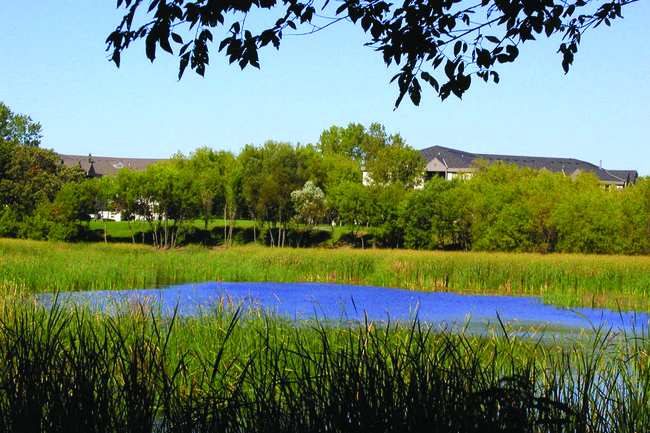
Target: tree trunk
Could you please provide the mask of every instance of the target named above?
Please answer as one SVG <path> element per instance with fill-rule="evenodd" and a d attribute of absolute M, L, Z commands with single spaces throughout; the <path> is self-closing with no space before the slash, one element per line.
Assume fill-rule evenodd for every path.
<path fill-rule="evenodd" d="M 166 211 L 164 214 L 163 226 L 164 228 L 164 248 L 167 248 L 168 246 L 168 217 Z"/>
<path fill-rule="evenodd" d="M 135 244 L 134 232 L 132 227 L 130 219 L 127 218 L 127 222 L 131 236 L 132 240 L 132 244 Z"/>
<path fill-rule="evenodd" d="M 233 245 L 233 235 L 234 227 L 235 223 L 236 209 L 233 210 L 231 206 L 229 206 L 229 226 L 228 241 L 228 245 L 231 246 Z"/>
<path fill-rule="evenodd" d="M 107 243 L 107 223 L 105 218 L 101 218 L 103 219 L 104 233 L 104 239 L 106 245 Z"/>
<path fill-rule="evenodd" d="M 224 207 L 224 214 L 223 218 L 224 226 L 224 246 L 228 247 L 227 227 L 226 221 L 227 219 L 227 204 L 225 204 Z"/>

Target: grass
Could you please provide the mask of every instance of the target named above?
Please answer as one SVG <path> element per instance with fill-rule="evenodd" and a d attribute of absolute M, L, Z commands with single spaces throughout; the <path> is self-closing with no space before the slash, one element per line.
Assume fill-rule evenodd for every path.
<path fill-rule="evenodd" d="M 0 318 L 0 431 L 195 432 L 437 432 L 636 432 L 650 429 L 648 342 L 646 335 L 624 336 L 599 330 L 568 344 L 564 340 L 544 345 L 534 338 L 521 338 L 504 327 L 502 335 L 479 337 L 430 328 L 420 323 L 343 323 L 326 327 L 317 322 L 292 323 L 282 318 L 229 310 L 212 310 L 197 318 L 160 317 L 138 307 L 114 316 L 96 315 L 82 309 L 44 308 L 19 297 L 6 300 Z"/>
<path fill-rule="evenodd" d="M 145 244 L 151 244 L 153 240 L 151 233 L 151 228 L 146 221 L 132 221 L 129 228 L 129 222 L 123 221 L 110 221 L 106 223 L 107 239 L 108 243 L 134 243 L 131 234 L 133 229 L 134 241 L 139 244 L 143 243 L 143 232 Z M 205 225 L 203 220 L 186 221 L 184 230 L 186 243 L 217 245 L 223 244 L 223 236 L 224 220 L 215 219 L 209 222 L 207 232 L 204 231 Z M 338 243 L 342 236 L 349 233 L 349 228 L 340 226 L 335 227 L 320 226 L 314 227 L 309 243 L 324 246 L 331 246 Z M 254 242 L 255 236 L 260 237 L 260 228 L 255 221 L 247 220 L 235 220 L 234 239 L 235 244 L 243 245 Z M 89 221 L 88 226 L 88 240 L 94 242 L 104 242 L 104 221 Z M 286 243 L 295 246 L 298 242 L 302 247 L 306 236 L 290 230 L 290 237 Z M 228 220 L 225 225 L 230 225 Z M 269 237 L 266 242 L 271 242 Z"/>
<path fill-rule="evenodd" d="M 316 282 L 368 285 L 430 291 L 449 291 L 462 293 L 542 296 L 546 302 L 567 306 L 605 307 L 620 310 L 650 311 L 647 295 L 650 291 L 650 258 L 621 256 L 512 254 L 339 249 L 285 249 L 254 246 L 214 249 L 192 246 L 179 250 L 161 250 L 145 246 L 124 244 L 66 244 L 0 239 L 0 293 L 51 293 L 59 291 L 135 289 L 182 283 L 214 280 L 227 281 Z"/>
<path fill-rule="evenodd" d="M 294 322 L 254 310 L 244 313 L 229 306 L 206 311 L 198 317 L 164 317 L 137 305 L 109 316 L 79 308 L 44 308 L 24 293 L 139 288 L 193 281 L 316 281 L 478 293 L 543 295 L 549 301 L 571 304 L 618 305 L 648 311 L 645 295 L 650 284 L 650 260 L 643 257 L 463 253 L 372 250 L 279 249 L 255 246 L 215 249 L 196 247 L 166 251 L 138 245 L 63 244 L 0 239 L 0 371 L 0 432 L 22 431 L 171 432 L 435 432 L 637 432 L 650 430 L 650 341 L 642 329 L 624 334 L 600 329 L 566 337 L 504 325 L 487 336 L 414 322 L 344 323 Z"/>

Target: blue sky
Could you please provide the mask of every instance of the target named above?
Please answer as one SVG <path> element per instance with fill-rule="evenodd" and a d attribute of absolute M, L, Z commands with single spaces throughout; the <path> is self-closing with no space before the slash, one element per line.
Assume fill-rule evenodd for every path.
<path fill-rule="evenodd" d="M 261 144 L 268 140 L 315 144 L 321 132 L 333 125 L 382 123 L 389 133 L 400 133 L 409 145 L 417 149 L 438 145 L 474 152 L 579 158 L 612 169 L 637 169 L 642 176 L 650 175 L 649 107 L 650 41 L 650 2 L 640 1 L 624 9 L 625 19 L 587 33 L 569 75 L 563 74 L 557 40 L 526 43 L 516 63 L 500 69 L 501 84 L 485 84 L 476 80 L 462 101 L 452 97 L 443 102 L 426 89 L 419 108 L 405 100 L 399 109 L 393 110 L 398 88 L 388 82 L 396 70 L 385 67 L 379 54 L 364 46 L 364 33 L 346 22 L 312 36 L 285 36 L 280 52 L 270 48 L 261 53 L 261 71 L 232 65 L 212 47 L 211 65 L 203 79 L 188 69 L 183 79 L 177 82 L 178 60 L 161 52 L 153 65 L 145 58 L 143 44 L 134 45 L 123 57 L 120 70 L 108 60 L 104 41 L 122 18 L 114 0 L 32 0 L 5 2 L 0 17 L 0 99 L 16 113 L 27 114 L 43 125 L 43 146 L 64 154 L 165 158 L 178 151 L 188 154 L 201 145 L 238 152 L 245 144 Z"/>

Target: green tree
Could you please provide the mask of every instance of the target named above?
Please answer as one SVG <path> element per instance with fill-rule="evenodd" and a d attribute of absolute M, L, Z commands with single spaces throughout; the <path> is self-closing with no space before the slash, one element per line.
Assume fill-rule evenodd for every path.
<path fill-rule="evenodd" d="M 317 147 L 323 154 L 335 154 L 344 155 L 362 163 L 366 163 L 376 159 L 379 152 L 383 149 L 392 145 L 404 145 L 403 141 L 399 134 L 393 135 L 388 135 L 383 125 L 373 122 L 367 130 L 363 125 L 351 123 L 345 128 L 333 126 L 321 134 Z"/>
<path fill-rule="evenodd" d="M 39 206 L 52 202 L 65 184 L 69 182 L 79 182 L 85 177 L 81 168 L 69 168 L 62 164 L 59 157 L 51 150 L 39 148 L 41 127 L 28 116 L 13 113 L 6 105 L 0 102 L 0 219 L 2 227 L 0 231 L 6 236 L 17 235 L 19 223 L 34 213 Z"/>
<path fill-rule="evenodd" d="M 365 247 L 364 234 L 361 230 L 362 227 L 367 227 L 373 211 L 372 202 L 372 190 L 358 182 L 344 181 L 331 188 L 328 192 L 327 199 L 330 204 L 335 210 L 341 222 L 349 227 L 351 233 L 355 236 L 359 234 L 361 237 L 362 247 Z"/>
<path fill-rule="evenodd" d="M 35 122 L 29 116 L 14 113 L 2 102 L 0 102 L 0 142 L 29 147 L 39 147 L 42 136 L 40 124 Z"/>
<path fill-rule="evenodd" d="M 621 204 L 622 195 L 620 190 L 604 188 L 598 180 L 596 176 L 590 173 L 581 173 L 571 182 L 570 186 L 558 200 L 557 206 L 553 214 L 553 219 L 557 232 L 557 252 L 576 253 L 616 254 L 625 252 L 625 241 L 621 235 L 624 231 L 624 217 Z"/>
<path fill-rule="evenodd" d="M 457 210 L 450 203 L 449 198 L 456 196 L 456 189 L 461 179 L 447 181 L 439 177 L 435 177 L 426 183 L 422 189 L 413 189 L 408 194 L 403 209 L 404 231 L 404 247 L 414 249 L 434 249 L 443 248 L 450 243 L 454 245 L 457 241 L 455 235 L 454 225 L 458 218 Z M 452 194 L 444 194 L 450 190 Z"/>
<path fill-rule="evenodd" d="M 142 199 L 149 207 L 146 213 L 146 217 L 151 227 L 154 238 L 154 244 L 164 248 L 174 248 L 187 220 L 196 218 L 200 213 L 200 196 L 197 192 L 197 185 L 194 174 L 185 157 L 181 153 L 174 155 L 170 160 L 148 165 L 144 175 L 144 186 L 142 192 Z"/>
<path fill-rule="evenodd" d="M 400 182 L 384 185 L 365 186 L 368 192 L 370 209 L 368 217 L 369 232 L 372 236 L 374 241 L 373 246 L 396 248 L 404 247 L 404 231 L 403 208 L 405 204 L 405 198 L 407 190 Z"/>
<path fill-rule="evenodd" d="M 625 249 L 628 253 L 650 255 L 650 178 L 646 177 L 638 180 L 636 184 L 628 187 L 622 192 L 622 204 L 621 211 L 623 220 L 624 234 L 627 245 Z"/>
<path fill-rule="evenodd" d="M 20 227 L 19 235 L 21 237 L 39 240 L 66 241 L 73 241 L 82 239 L 87 229 L 87 224 L 93 214 L 97 212 L 104 206 L 101 187 L 99 179 L 93 179 L 82 182 L 69 182 L 62 187 L 53 201 L 46 201 L 39 204 L 31 216 L 26 217 Z"/>
<path fill-rule="evenodd" d="M 586 30 L 604 23 L 609 26 L 612 20 L 621 17 L 622 8 L 637 0 L 617 0 L 593 2 L 580 0 L 570 1 L 559 0 L 506 2 L 493 0 L 479 2 L 408 0 L 396 4 L 374 0 L 343 0 L 339 2 L 287 0 L 244 1 L 226 0 L 217 2 L 165 0 L 118 0 L 116 5 L 127 8 L 123 20 L 107 38 L 107 50 L 112 52 L 112 59 L 119 67 L 122 53 L 136 40 L 144 39 L 146 56 L 153 62 L 158 48 L 172 54 L 175 45 L 180 60 L 179 79 L 188 66 L 202 76 L 209 62 L 209 47 L 216 29 L 222 28 L 228 35 L 219 42 L 218 50 L 225 53 L 231 63 L 236 63 L 242 68 L 247 66 L 260 67 L 258 51 L 265 46 L 279 48 L 285 32 L 313 33 L 341 22 L 350 22 L 361 26 L 368 36 L 367 45 L 379 53 L 387 65 L 394 64 L 401 69 L 393 78 L 399 89 L 396 107 L 407 94 L 415 105 L 419 105 L 423 85 L 429 84 L 443 100 L 451 94 L 461 97 L 470 86 L 473 75 L 485 81 L 499 82 L 498 65 L 515 61 L 525 42 L 544 36 L 562 35 L 559 51 L 562 55 L 562 67 L 567 73 Z M 252 16 L 275 16 L 269 22 L 273 25 L 261 26 Z"/>
<path fill-rule="evenodd" d="M 302 152 L 291 144 L 268 141 L 261 147 L 247 145 L 240 154 L 239 158 L 242 169 L 242 193 L 254 220 L 269 223 L 269 234 L 272 245 L 284 246 L 286 238 L 286 230 L 288 222 L 293 218 L 294 213 L 291 192 L 301 188 L 310 177 L 308 153 Z M 273 228 L 277 228 L 277 237 L 273 232 Z"/>
<path fill-rule="evenodd" d="M 360 161 L 364 160 L 365 156 L 364 142 L 366 137 L 365 128 L 359 124 L 350 123 L 346 128 L 333 126 L 321 133 L 317 146 L 320 151 L 326 154 L 330 153 L 347 156 L 355 160 Z"/>
<path fill-rule="evenodd" d="M 203 147 L 194 151 L 190 156 L 188 169 L 194 173 L 194 186 L 200 202 L 199 213 L 204 222 L 204 230 L 208 231 L 208 223 L 216 215 L 222 214 L 224 223 L 224 244 L 229 245 L 232 239 L 232 233 L 234 229 L 234 221 L 238 211 L 236 192 L 236 185 L 238 166 L 235 156 L 231 152 L 225 151 L 216 151 L 207 147 Z"/>
<path fill-rule="evenodd" d="M 425 170 L 426 164 L 419 151 L 407 146 L 398 135 L 393 138 L 391 144 L 381 149 L 376 153 L 375 157 L 367 162 L 365 167 L 370 181 L 375 184 L 384 185 L 398 183 L 412 187 L 419 186 L 424 182 Z"/>
<path fill-rule="evenodd" d="M 112 188 L 106 188 L 113 192 L 108 202 L 109 209 L 121 214 L 121 219 L 127 222 L 131 236 L 132 241 L 135 245 L 135 235 L 132 221 L 138 218 L 145 218 L 150 214 L 149 207 L 143 192 L 144 172 L 139 170 L 134 170 L 126 167 L 119 170 L 114 178 L 101 178 L 112 183 Z M 142 233 L 142 240 L 144 243 L 144 233 L 145 225 L 141 223 Z"/>

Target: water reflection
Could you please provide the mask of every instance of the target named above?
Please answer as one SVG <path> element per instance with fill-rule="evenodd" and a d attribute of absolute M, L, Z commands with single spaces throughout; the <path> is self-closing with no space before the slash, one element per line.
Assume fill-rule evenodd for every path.
<path fill-rule="evenodd" d="M 389 288 L 319 283 L 250 283 L 206 282 L 168 287 L 163 289 L 63 293 L 59 295 L 61 302 L 73 302 L 107 310 L 124 308 L 129 305 L 145 304 L 154 306 L 169 315 L 178 305 L 178 314 L 185 316 L 196 315 L 219 304 L 233 302 L 287 316 L 293 319 L 310 319 L 315 317 L 333 320 L 364 320 L 366 316 L 372 321 L 391 320 L 409 320 L 415 317 L 422 321 L 452 325 L 464 325 L 470 317 L 472 323 L 496 323 L 498 317 L 506 323 L 520 323 L 526 325 L 556 326 L 573 329 L 599 327 L 616 329 L 645 328 L 649 321 L 647 313 L 621 312 L 587 308 L 567 309 L 542 304 L 539 297 L 474 296 L 445 293 L 431 293 Z"/>

